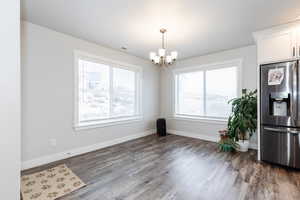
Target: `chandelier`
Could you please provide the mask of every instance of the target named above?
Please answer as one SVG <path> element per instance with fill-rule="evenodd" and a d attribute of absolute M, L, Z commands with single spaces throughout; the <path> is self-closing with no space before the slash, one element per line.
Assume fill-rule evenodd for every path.
<path fill-rule="evenodd" d="M 162 35 L 162 48 L 159 49 L 157 54 L 154 52 L 150 52 L 150 59 L 153 63 L 158 65 L 165 66 L 173 64 L 176 60 L 178 55 L 177 51 L 172 51 L 168 56 L 167 53 L 168 53 L 166 49 L 167 48 L 165 34 L 167 31 L 167 30 L 163 28 L 159 30 Z"/>

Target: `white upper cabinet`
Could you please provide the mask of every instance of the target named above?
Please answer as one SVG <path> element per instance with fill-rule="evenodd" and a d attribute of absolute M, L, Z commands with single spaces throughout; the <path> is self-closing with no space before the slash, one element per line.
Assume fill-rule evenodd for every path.
<path fill-rule="evenodd" d="M 256 40 L 257 46 L 257 55 L 258 63 L 261 64 L 277 62 L 289 60 L 294 59 L 300 56 L 300 26 L 296 23 L 292 23 L 294 24 L 289 24 L 258 32 L 254 33 L 254 36 Z"/>
<path fill-rule="evenodd" d="M 258 59 L 260 63 L 264 63 L 283 60 L 292 58 L 293 56 L 293 45 L 293 36 L 292 32 L 288 32 L 284 33 L 274 34 L 267 36 L 266 36 L 260 39 L 258 44 L 257 47 Z"/>

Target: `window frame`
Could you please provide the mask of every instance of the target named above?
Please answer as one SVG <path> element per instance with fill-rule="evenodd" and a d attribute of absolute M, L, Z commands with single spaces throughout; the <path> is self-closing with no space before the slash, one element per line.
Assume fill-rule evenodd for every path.
<path fill-rule="evenodd" d="M 172 90 L 173 92 L 172 96 L 173 96 L 172 108 L 173 118 L 183 120 L 191 121 L 212 122 L 219 124 L 223 124 L 227 121 L 228 117 L 219 117 L 207 116 L 206 113 L 202 116 L 198 115 L 182 114 L 178 113 L 179 107 L 179 98 L 178 75 L 180 74 L 193 72 L 202 71 L 204 72 L 203 78 L 204 96 L 204 109 L 206 110 L 205 105 L 206 107 L 206 71 L 209 71 L 219 69 L 235 67 L 238 69 L 236 70 L 237 76 L 237 96 L 240 97 L 241 95 L 242 84 L 241 80 L 242 74 L 242 66 L 243 60 L 241 59 L 233 59 L 235 60 L 231 60 L 222 62 L 194 66 L 179 68 L 172 70 L 173 76 L 172 84 L 173 88 Z"/>
<path fill-rule="evenodd" d="M 134 65 L 109 59 L 78 50 L 74 50 L 73 55 L 74 53 L 74 99 L 74 113 L 73 126 L 75 130 L 79 130 L 86 129 L 102 127 L 128 123 L 132 123 L 140 121 L 143 119 L 142 102 L 142 83 L 143 71 L 141 67 Z M 79 59 L 106 65 L 109 66 L 109 80 L 111 84 L 113 81 L 112 76 L 112 72 L 114 68 L 129 70 L 135 72 L 135 86 L 136 90 L 135 99 L 135 106 L 136 114 L 128 116 L 111 117 L 103 119 L 99 119 L 89 120 L 83 122 L 79 121 L 79 63 Z M 110 87 L 110 95 L 112 95 L 112 87 Z M 112 98 L 110 98 L 110 105 L 112 102 Z"/>

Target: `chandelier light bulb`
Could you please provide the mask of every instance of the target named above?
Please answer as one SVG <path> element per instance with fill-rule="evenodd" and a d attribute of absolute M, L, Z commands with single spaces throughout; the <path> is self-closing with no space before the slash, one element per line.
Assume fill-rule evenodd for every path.
<path fill-rule="evenodd" d="M 172 62 L 172 56 L 168 55 L 170 56 L 166 56 L 166 62 L 169 64 L 173 63 Z"/>
<path fill-rule="evenodd" d="M 166 52 L 166 50 L 162 48 L 161 49 L 160 48 L 158 52 L 160 57 L 164 57 Z"/>
<path fill-rule="evenodd" d="M 158 64 L 160 61 L 160 57 L 159 56 L 155 56 L 154 59 L 155 64 Z"/>
<path fill-rule="evenodd" d="M 175 60 L 176 60 L 178 56 L 178 52 L 176 51 L 172 51 L 171 54 L 172 59 Z"/>
<path fill-rule="evenodd" d="M 149 57 L 151 58 L 149 59 L 153 61 L 156 55 L 156 53 L 154 52 L 150 52 Z"/>

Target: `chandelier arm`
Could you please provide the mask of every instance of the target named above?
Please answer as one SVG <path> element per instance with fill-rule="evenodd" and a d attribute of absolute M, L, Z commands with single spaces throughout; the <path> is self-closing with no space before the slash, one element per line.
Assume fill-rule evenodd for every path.
<path fill-rule="evenodd" d="M 164 50 L 164 33 L 162 33 L 162 47 Z"/>
<path fill-rule="evenodd" d="M 165 33 L 165 49 L 167 49 L 167 33 Z"/>

